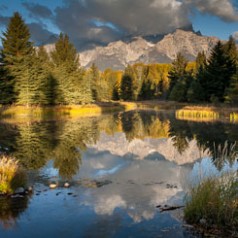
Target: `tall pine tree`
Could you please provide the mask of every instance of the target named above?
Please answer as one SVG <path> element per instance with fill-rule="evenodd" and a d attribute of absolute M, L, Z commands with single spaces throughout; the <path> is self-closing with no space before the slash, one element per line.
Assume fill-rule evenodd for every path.
<path fill-rule="evenodd" d="M 180 53 L 179 52 L 176 58 L 172 63 L 172 66 L 168 74 L 169 80 L 170 78 L 169 94 L 169 98 L 170 100 L 181 101 L 185 101 L 186 99 L 186 95 L 188 87 L 188 80 L 190 77 L 190 75 L 186 71 L 187 63 L 188 63 L 185 57 Z"/>
<path fill-rule="evenodd" d="M 78 56 L 77 51 L 73 44 L 69 41 L 69 37 L 65 34 L 61 33 L 58 40 L 55 45 L 55 50 L 51 53 L 52 61 L 54 65 L 53 72 L 57 82 L 57 88 L 58 92 L 56 94 L 58 98 L 54 101 L 57 103 L 64 104 L 71 104 L 88 103 L 88 100 L 82 101 L 86 98 L 91 98 L 91 92 L 82 85 L 83 79 L 83 75 L 82 71 L 79 67 L 79 60 Z M 88 88 L 88 84 L 87 85 Z"/>
<path fill-rule="evenodd" d="M 125 70 L 124 74 L 123 74 L 121 83 L 120 88 L 120 98 L 126 101 L 127 100 L 132 100 L 133 98 L 133 71 L 131 66 L 129 65 L 128 65 Z"/>
<path fill-rule="evenodd" d="M 20 80 L 25 73 L 26 75 L 26 66 L 27 62 L 30 62 L 33 51 L 33 47 L 30 41 L 30 33 L 28 28 L 25 24 L 22 18 L 18 12 L 15 12 L 13 16 L 10 20 L 7 30 L 3 33 L 2 42 L 3 48 L 1 52 L 1 55 L 4 66 L 4 69 L 6 74 L 2 82 L 4 85 L 3 90 L 8 94 L 8 98 L 7 103 L 11 103 L 16 101 L 21 89 L 21 83 L 16 84 L 16 80 Z"/>
<path fill-rule="evenodd" d="M 204 89 L 205 96 L 205 100 L 213 102 L 214 101 L 218 101 L 223 102 L 225 98 L 225 94 L 228 87 L 230 86 L 231 80 L 235 72 L 234 61 L 230 55 L 229 50 L 225 48 L 228 46 L 221 44 L 220 40 L 215 46 L 212 51 L 211 55 L 208 61 L 208 64 L 206 68 L 205 73 L 202 79 L 201 80 L 201 84 Z"/>

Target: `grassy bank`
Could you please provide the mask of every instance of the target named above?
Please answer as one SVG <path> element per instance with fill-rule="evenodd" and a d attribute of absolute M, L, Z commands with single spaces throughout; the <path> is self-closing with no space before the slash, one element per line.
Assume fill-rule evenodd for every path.
<path fill-rule="evenodd" d="M 29 107 L 23 106 L 0 106 L 0 119 L 6 119 L 9 121 L 13 120 L 18 122 L 32 120 L 45 120 L 55 118 L 72 118 L 83 117 L 98 116 L 104 113 L 120 111 L 126 111 L 135 109 L 150 110 L 164 110 L 174 112 L 175 110 L 175 116 L 178 120 L 201 121 L 225 121 L 234 123 L 238 123 L 238 107 L 229 107 L 223 104 L 218 105 L 206 104 L 197 105 L 194 104 L 180 103 L 168 101 L 148 100 L 150 101 L 130 102 L 103 102 L 94 104 L 84 105 L 69 105 L 47 106 L 43 107 L 33 106 Z"/>
<path fill-rule="evenodd" d="M 16 159 L 8 156 L 1 156 L 0 159 L 0 193 L 5 194 L 10 194 L 14 192 L 18 187 L 24 187 L 26 180 L 25 175 L 23 170 Z"/>
<path fill-rule="evenodd" d="M 213 232 L 221 234 L 226 234 L 230 237 L 234 236 L 237 237 L 238 233 L 238 179 L 236 173 L 230 173 L 228 174 L 224 174 L 223 176 L 207 178 L 201 182 L 196 186 L 192 188 L 188 197 L 186 205 L 184 212 L 186 221 L 189 223 L 204 229 L 204 231 Z"/>
<path fill-rule="evenodd" d="M 37 120 L 57 118 L 66 118 L 85 117 L 98 116 L 104 113 L 120 111 L 124 111 L 131 110 L 136 108 L 136 104 L 128 102 L 109 102 L 105 103 L 101 103 L 86 105 L 69 105 L 47 106 L 44 107 L 34 106 L 29 107 L 25 106 L 0 106 L 0 118 L 5 120 L 10 121 L 24 122 L 30 119 L 33 120 Z"/>

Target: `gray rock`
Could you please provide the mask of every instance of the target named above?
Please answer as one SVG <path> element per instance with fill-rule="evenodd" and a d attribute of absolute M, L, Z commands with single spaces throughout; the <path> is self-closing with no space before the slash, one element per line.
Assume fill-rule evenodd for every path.
<path fill-rule="evenodd" d="M 203 219 L 200 219 L 199 223 L 202 225 L 204 225 L 208 222 L 207 221 L 205 218 L 201 218 Z"/>

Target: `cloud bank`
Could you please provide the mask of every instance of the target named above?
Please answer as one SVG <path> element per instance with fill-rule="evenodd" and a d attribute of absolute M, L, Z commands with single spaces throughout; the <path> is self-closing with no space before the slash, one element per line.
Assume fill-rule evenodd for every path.
<path fill-rule="evenodd" d="M 104 44 L 127 37 L 155 35 L 161 35 L 173 32 L 176 28 L 191 29 L 191 22 L 190 18 L 191 14 L 195 9 L 204 14 L 210 14 L 218 17 L 225 21 L 230 22 L 238 21 L 238 13 L 232 0 L 146 0 L 86 0 L 82 1 L 76 0 L 64 0 L 64 6 L 56 8 L 55 13 L 55 23 L 62 32 L 67 32 L 78 48 L 86 47 L 92 45 Z"/>
<path fill-rule="evenodd" d="M 58 30 L 68 34 L 71 39 L 78 49 L 83 49 L 98 45 L 105 45 L 113 41 L 130 38 L 138 36 L 161 35 L 173 32 L 176 28 L 191 29 L 191 17 L 194 11 L 199 11 L 200 13 L 214 15 L 227 22 L 234 22 L 238 21 L 238 10 L 234 0 L 145 0 L 63 0 L 63 5 L 60 5 L 54 9 L 29 1 L 22 4 L 28 12 L 31 19 L 34 19 L 34 23 L 30 24 L 31 31 L 34 35 L 33 37 L 37 43 L 49 36 L 51 31 L 41 23 L 45 21 L 50 21 L 56 26 Z M 6 19 L 2 16 L 1 25 L 7 23 Z"/>
<path fill-rule="evenodd" d="M 233 35 L 232 35 L 235 40 L 238 41 L 238 31 L 236 32 L 234 32 Z"/>
<path fill-rule="evenodd" d="M 51 10 L 45 6 L 35 3 L 33 3 L 25 2 L 21 4 L 30 12 L 30 16 L 36 18 L 51 18 L 53 14 Z"/>

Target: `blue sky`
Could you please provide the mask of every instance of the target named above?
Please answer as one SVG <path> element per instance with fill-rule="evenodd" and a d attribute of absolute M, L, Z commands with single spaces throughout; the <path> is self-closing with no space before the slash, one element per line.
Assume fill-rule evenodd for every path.
<path fill-rule="evenodd" d="M 0 0 L 0 27 L 1 33 L 5 29 L 10 16 L 16 11 L 20 13 L 29 27 L 32 35 L 32 40 L 37 44 L 47 41 L 52 34 L 57 34 L 61 32 L 67 33 L 78 49 L 82 49 L 92 47 L 98 45 L 105 45 L 113 41 L 119 40 L 128 37 L 168 34 L 178 28 L 189 28 L 193 27 L 195 31 L 201 31 L 202 35 L 216 36 L 225 41 L 231 35 L 238 31 L 238 0 L 137 0 L 39 0 Z"/>

